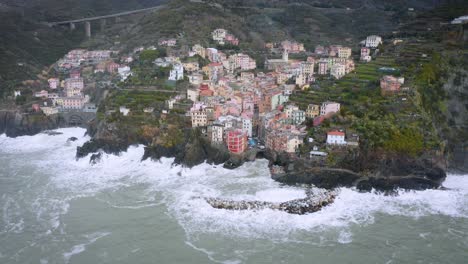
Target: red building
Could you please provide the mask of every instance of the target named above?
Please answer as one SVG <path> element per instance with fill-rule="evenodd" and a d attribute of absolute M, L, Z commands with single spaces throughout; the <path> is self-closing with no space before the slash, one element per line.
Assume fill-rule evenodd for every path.
<path fill-rule="evenodd" d="M 201 84 L 199 90 L 199 96 L 212 96 L 214 95 L 214 91 L 210 89 L 208 84 Z"/>
<path fill-rule="evenodd" d="M 228 131 L 226 139 L 228 148 L 230 152 L 235 153 L 242 153 L 246 150 L 247 146 L 247 135 L 240 130 L 238 130 Z"/>
<path fill-rule="evenodd" d="M 321 125 L 321 123 L 325 120 L 325 116 L 320 116 L 316 117 L 313 121 L 313 125 L 314 127 L 317 126 Z"/>

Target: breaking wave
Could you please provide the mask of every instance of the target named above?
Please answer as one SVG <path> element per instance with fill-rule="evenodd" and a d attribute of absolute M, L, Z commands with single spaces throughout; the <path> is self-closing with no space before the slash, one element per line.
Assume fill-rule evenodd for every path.
<path fill-rule="evenodd" d="M 271 210 L 251 211 L 230 211 L 214 209 L 204 201 L 204 197 L 219 197 L 240 200 L 257 200 L 278 202 L 305 197 L 305 191 L 300 187 L 285 186 L 272 180 L 267 167 L 267 161 L 262 160 L 246 164 L 235 170 L 228 170 L 220 166 L 203 164 L 190 169 L 172 165 L 173 159 L 164 158 L 159 161 L 141 161 L 144 150 L 142 146 L 130 147 L 128 151 L 118 156 L 104 154 L 101 162 L 95 165 L 90 165 L 89 158 L 75 160 L 76 147 L 89 140 L 83 129 L 73 128 L 56 130 L 62 134 L 53 136 L 45 134 L 14 138 L 0 137 L 0 154 L 9 156 L 13 159 L 10 163 L 12 173 L 20 171 L 25 161 L 14 157 L 27 156 L 28 166 L 33 166 L 36 172 L 31 177 L 44 174 L 42 191 L 47 190 L 47 194 L 39 194 L 29 208 L 44 225 L 45 234 L 61 228 L 60 217 L 67 213 L 69 201 L 82 197 L 93 196 L 104 190 L 118 191 L 135 185 L 145 185 L 145 198 L 131 202 L 106 202 L 111 206 L 118 208 L 140 209 L 149 210 L 154 206 L 163 204 L 169 213 L 184 229 L 189 241 L 195 239 L 199 234 L 216 233 L 232 237 L 265 238 L 273 240 L 295 239 L 295 234 L 319 232 L 329 229 L 336 229 L 336 241 L 340 243 L 352 243 L 353 236 L 349 229 L 354 225 L 367 225 L 372 224 L 377 213 L 418 218 L 431 215 L 443 215 L 453 217 L 468 218 L 468 175 L 449 175 L 444 185 L 450 190 L 400 191 L 396 196 L 386 196 L 376 193 L 360 193 L 353 189 L 343 188 L 333 204 L 316 213 L 305 215 L 291 215 L 284 212 Z M 2 233 L 22 231 L 21 205 L 11 202 L 18 200 L 14 193 L 7 194 L 2 197 L 3 215 L 4 220 Z M 67 142 L 68 138 L 73 136 L 79 139 L 74 142 Z"/>

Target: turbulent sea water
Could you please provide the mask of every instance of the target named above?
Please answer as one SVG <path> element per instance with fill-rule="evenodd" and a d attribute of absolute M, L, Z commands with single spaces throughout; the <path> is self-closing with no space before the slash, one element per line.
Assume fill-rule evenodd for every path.
<path fill-rule="evenodd" d="M 0 137 L 0 263 L 251 263 L 468 263 L 468 175 L 449 175 L 444 185 L 450 190 L 436 190 L 401 192 L 396 196 L 385 196 L 374 193 L 359 193 L 352 189 L 342 188 L 334 204 L 314 214 L 299 216 L 271 210 L 251 211 L 229 211 L 213 209 L 204 201 L 203 197 L 214 197 L 271 201 L 283 201 L 304 197 L 303 188 L 284 186 L 271 180 L 266 161 L 251 162 L 236 170 L 227 170 L 219 166 L 204 164 L 191 169 L 173 166 L 171 158 L 158 161 L 141 161 L 144 147 L 132 147 L 120 156 L 104 155 L 102 161 L 91 166 L 88 159 L 75 160 L 76 147 L 88 140 L 82 128 L 59 129 L 63 134 L 53 136 L 45 134 L 15 138 Z M 66 142 L 72 136 L 78 137 L 78 141 Z"/>

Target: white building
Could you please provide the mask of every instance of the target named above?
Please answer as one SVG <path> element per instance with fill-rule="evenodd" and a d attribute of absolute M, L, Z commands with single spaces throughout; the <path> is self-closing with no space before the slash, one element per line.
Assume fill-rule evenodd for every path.
<path fill-rule="evenodd" d="M 174 64 L 172 70 L 170 71 L 169 80 L 175 81 L 179 80 L 182 80 L 184 77 L 184 69 L 182 64 L 176 63 L 178 64 Z"/>
<path fill-rule="evenodd" d="M 21 91 L 16 91 L 15 89 L 14 94 L 15 99 L 17 96 L 21 96 Z"/>
<path fill-rule="evenodd" d="M 292 118 L 293 114 L 294 111 L 298 111 L 299 109 L 299 107 L 295 105 L 287 105 L 284 110 L 284 111 L 286 114 L 287 118 Z"/>
<path fill-rule="evenodd" d="M 49 80 L 48 78 L 49 88 L 52 89 L 57 89 L 59 85 L 60 81 L 58 78 L 50 78 Z"/>
<path fill-rule="evenodd" d="M 345 145 L 347 144 L 345 140 L 345 134 L 344 132 L 336 131 L 331 131 L 327 133 L 327 144 L 332 145 Z"/>
<path fill-rule="evenodd" d="M 338 57 L 341 58 L 346 58 L 346 59 L 351 57 L 352 53 L 352 52 L 351 48 L 347 47 L 339 47 L 338 50 Z"/>
<path fill-rule="evenodd" d="M 216 124 L 211 127 L 211 142 L 214 143 L 222 143 L 224 138 L 223 137 L 224 133 L 224 129 L 223 125 Z"/>
<path fill-rule="evenodd" d="M 123 67 L 119 67 L 118 69 L 118 73 L 120 76 L 122 81 L 125 81 L 128 77 L 132 75 L 132 74 L 131 70 L 129 66 L 125 66 Z"/>
<path fill-rule="evenodd" d="M 124 106 L 120 106 L 119 110 L 120 114 L 121 112 L 123 116 L 127 116 L 130 112 L 130 109 L 129 109 Z"/>
<path fill-rule="evenodd" d="M 220 44 L 224 44 L 224 41 L 226 37 L 227 31 L 224 29 L 218 28 L 220 29 L 215 29 L 212 33 L 212 37 L 214 41 L 216 41 Z"/>
<path fill-rule="evenodd" d="M 374 35 L 370 35 L 372 36 L 368 36 L 365 41 L 365 46 L 371 48 L 377 48 L 382 42 L 382 38 L 380 36 Z"/>
<path fill-rule="evenodd" d="M 346 73 L 346 65 L 339 63 L 338 64 L 334 64 L 331 68 L 330 72 L 331 76 L 336 77 L 334 78 L 339 79 L 343 77 Z"/>
<path fill-rule="evenodd" d="M 208 122 L 208 115 L 204 108 L 203 110 L 199 110 L 191 111 L 191 115 L 192 127 L 202 127 L 207 126 Z"/>
<path fill-rule="evenodd" d="M 199 90 L 197 89 L 187 89 L 187 99 L 192 100 L 190 101 L 194 102 L 198 101 L 199 97 Z"/>
<path fill-rule="evenodd" d="M 293 153 L 297 151 L 297 150 L 303 142 L 299 136 L 297 135 L 289 135 L 287 139 L 287 147 L 286 152 L 291 153 Z"/>
<path fill-rule="evenodd" d="M 203 75 L 199 73 L 194 73 L 189 75 L 188 74 L 189 81 L 191 84 L 196 85 L 200 85 L 203 81 Z"/>
<path fill-rule="evenodd" d="M 335 102 L 323 102 L 320 109 L 320 115 L 324 116 L 329 114 L 331 113 L 335 113 L 340 111 L 340 104 Z"/>
<path fill-rule="evenodd" d="M 250 119 L 243 118 L 242 121 L 242 129 L 243 133 L 248 135 L 248 137 L 252 137 L 252 120 Z"/>

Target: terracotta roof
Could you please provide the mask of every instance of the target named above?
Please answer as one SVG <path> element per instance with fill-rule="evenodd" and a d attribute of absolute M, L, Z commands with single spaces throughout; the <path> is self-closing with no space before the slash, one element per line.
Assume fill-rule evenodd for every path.
<path fill-rule="evenodd" d="M 336 131 L 332 131 L 328 132 L 328 135 L 343 136 L 345 136 L 345 133 L 344 132 Z"/>

